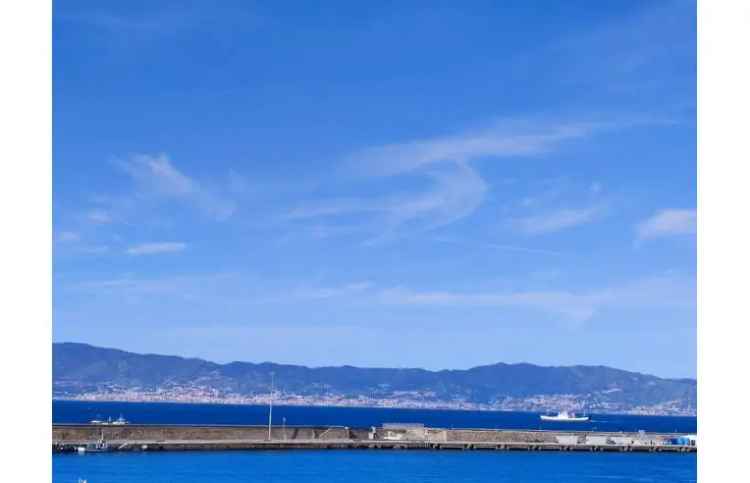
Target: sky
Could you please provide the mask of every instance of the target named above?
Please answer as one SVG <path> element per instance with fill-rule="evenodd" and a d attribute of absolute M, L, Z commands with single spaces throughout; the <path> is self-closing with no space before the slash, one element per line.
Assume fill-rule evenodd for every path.
<path fill-rule="evenodd" d="M 54 221 L 53 338 L 141 352 L 184 355 L 212 360 L 390 367 L 465 368 L 499 362 L 527 362 L 544 365 L 605 365 L 668 377 L 696 377 L 696 4 L 689 1 L 324 2 L 65 1 L 53 4 L 53 217 Z"/>

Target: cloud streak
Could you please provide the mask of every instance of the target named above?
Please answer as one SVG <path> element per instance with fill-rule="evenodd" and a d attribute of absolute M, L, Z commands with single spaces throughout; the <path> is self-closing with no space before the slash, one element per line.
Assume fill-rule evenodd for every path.
<path fill-rule="evenodd" d="M 640 241 L 657 238 L 674 236 L 695 234 L 697 226 L 697 215 L 695 210 L 683 209 L 664 209 L 659 211 L 647 219 L 638 224 L 636 228 L 637 238 Z"/>
<path fill-rule="evenodd" d="M 511 221 L 512 225 L 519 231 L 527 235 L 541 235 L 560 231 L 593 222 L 601 217 L 606 212 L 602 206 L 593 206 L 573 209 L 571 208 L 561 209 L 547 213 L 518 218 Z"/>
<path fill-rule="evenodd" d="M 581 326 L 608 310 L 694 310 L 696 302 L 696 282 L 694 278 L 674 275 L 661 275 L 641 278 L 621 283 L 579 289 L 557 288 L 538 290 L 498 290 L 472 291 L 416 289 L 402 286 L 378 286 L 375 282 L 366 280 L 334 285 L 317 285 L 278 287 L 269 290 L 266 284 L 240 274 L 204 274 L 154 279 L 120 278 L 87 282 L 78 285 L 79 289 L 120 297 L 151 294 L 181 300 L 194 297 L 201 300 L 210 293 L 213 301 L 224 307 L 232 306 L 269 305 L 281 307 L 296 303 L 312 303 L 331 304 L 339 309 L 343 303 L 380 310 L 384 307 L 411 307 L 415 309 L 454 308 L 464 311 L 475 308 L 495 309 L 500 316 L 504 310 L 515 309 L 534 314 L 546 314 L 551 321 L 565 324 L 572 328 Z"/>
<path fill-rule="evenodd" d="M 260 18 L 253 9 L 232 7 L 228 5 L 210 3 L 203 6 L 198 4 L 182 5 L 178 8 L 160 8 L 159 4 L 154 4 L 155 8 L 140 10 L 136 13 L 122 13 L 121 9 L 113 11 L 102 8 L 93 10 L 62 11 L 55 14 L 55 20 L 72 24 L 78 28 L 88 28 L 105 33 L 122 42 L 116 45 L 131 48 L 139 45 L 139 41 L 154 40 L 158 37 L 200 33 L 203 42 L 254 28 L 258 25 Z"/>
<path fill-rule="evenodd" d="M 218 221 L 222 221 L 231 217 L 236 212 L 236 206 L 234 202 L 214 192 L 180 171 L 174 166 L 168 156 L 162 153 L 157 155 L 145 154 L 132 155 L 129 159 L 117 161 L 117 165 L 135 182 L 142 197 L 156 197 L 176 200 L 190 203 L 206 215 Z"/>
<path fill-rule="evenodd" d="M 165 34 L 188 28 L 195 25 L 195 17 L 177 12 L 153 12 L 147 15 L 137 17 L 133 16 L 118 15 L 102 11 L 80 13 L 63 13 L 58 16 L 61 20 L 125 35 L 142 34 Z"/>
<path fill-rule="evenodd" d="M 403 193 L 371 198 L 348 198 L 327 200 L 319 202 L 308 202 L 290 211 L 287 216 L 290 219 L 326 218 L 365 214 L 376 217 L 376 224 L 381 228 L 378 240 L 393 236 L 401 229 L 407 227 L 414 229 L 429 229 L 449 224 L 471 214 L 481 203 L 488 188 L 486 183 L 476 171 L 466 163 L 457 163 L 452 166 L 448 166 L 428 171 L 422 175 L 433 181 L 430 188 L 416 193 Z"/>
<path fill-rule="evenodd" d="M 470 247 L 480 247 L 503 251 L 507 251 L 511 252 L 550 255 L 556 256 L 565 255 L 565 253 L 558 251 L 538 248 L 504 244 L 491 242 L 482 242 L 474 241 L 470 242 L 461 240 L 444 237 L 440 237 L 433 240 L 439 243 L 444 243 Z"/>
<path fill-rule="evenodd" d="M 89 222 L 97 224 L 105 224 L 113 222 L 111 215 L 105 211 L 101 210 L 94 210 L 87 213 L 86 218 Z"/>
<path fill-rule="evenodd" d="M 373 284 L 368 281 L 360 281 L 333 287 L 320 287 L 296 289 L 291 292 L 293 297 L 304 299 L 309 299 L 316 300 L 327 299 L 345 296 L 351 296 L 362 293 L 371 288 Z"/>
<path fill-rule="evenodd" d="M 137 256 L 146 255 L 151 255 L 169 253 L 174 253 L 184 251 L 188 246 L 182 242 L 156 242 L 154 243 L 147 243 L 131 246 L 125 251 L 129 255 Z"/>
<path fill-rule="evenodd" d="M 648 278 L 607 288 L 575 292 L 568 290 L 490 292 L 413 291 L 401 288 L 385 290 L 380 294 L 381 301 L 386 304 L 416 306 L 524 308 L 543 311 L 562 318 L 566 321 L 578 324 L 588 321 L 598 312 L 604 309 L 613 307 L 626 308 L 686 308 L 694 306 L 696 299 L 695 280 L 686 278 L 661 276 Z"/>
<path fill-rule="evenodd" d="M 58 233 L 57 238 L 57 242 L 67 243 L 78 242 L 81 238 L 79 233 L 70 231 L 63 231 Z"/>
<path fill-rule="evenodd" d="M 600 297 L 595 294 L 577 294 L 565 291 L 539 291 L 496 293 L 468 293 L 441 291 L 433 292 L 417 292 L 401 289 L 393 289 L 382 292 L 383 303 L 399 305 L 428 306 L 468 307 L 527 308 L 541 310 L 562 316 L 569 320 L 576 322 L 582 322 L 591 318 L 600 302 Z"/>
<path fill-rule="evenodd" d="M 311 201 L 296 207 L 288 213 L 287 218 L 299 220 L 354 215 L 367 215 L 379 232 L 374 241 L 392 238 L 406 230 L 427 230 L 453 223 L 471 215 L 481 206 L 489 189 L 488 185 L 473 165 L 474 161 L 486 158 L 527 157 L 551 151 L 563 142 L 588 136 L 596 130 L 605 127 L 603 123 L 577 122 L 550 124 L 533 124 L 526 122 L 505 122 L 495 124 L 486 129 L 465 132 L 453 135 L 371 147 L 355 152 L 347 158 L 346 165 L 358 175 L 376 179 L 395 176 L 417 176 L 431 181 L 430 188 L 420 192 L 398 193 L 385 196 L 365 198 L 337 198 L 319 201 Z M 557 223 L 574 224 L 575 220 L 564 220 Z"/>
<path fill-rule="evenodd" d="M 531 156 L 549 151 L 563 141 L 586 137 L 603 125 L 595 123 L 562 123 L 557 125 L 533 126 L 528 123 L 513 122 L 497 123 L 489 129 L 465 132 L 460 134 L 368 148 L 352 155 L 350 162 L 358 171 L 378 175 L 391 175 L 415 171 L 421 168 L 443 162 L 466 162 L 482 158 L 493 158 Z"/>

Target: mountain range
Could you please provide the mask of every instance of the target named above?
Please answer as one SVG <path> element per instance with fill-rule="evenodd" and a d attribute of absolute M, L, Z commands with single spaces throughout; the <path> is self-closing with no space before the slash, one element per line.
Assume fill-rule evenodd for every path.
<path fill-rule="evenodd" d="M 293 404 L 518 410 L 574 410 L 650 414 L 695 414 L 697 381 L 693 379 L 669 379 L 601 366 L 544 367 L 526 363 L 514 364 L 499 363 L 462 370 L 433 371 L 414 368 L 363 368 L 348 366 L 310 368 L 305 366 L 270 363 L 233 362 L 221 364 L 195 358 L 135 353 L 77 343 L 53 343 L 53 397 L 69 399 L 262 403 L 269 398 L 271 373 L 275 374 L 274 397 L 281 403 Z"/>

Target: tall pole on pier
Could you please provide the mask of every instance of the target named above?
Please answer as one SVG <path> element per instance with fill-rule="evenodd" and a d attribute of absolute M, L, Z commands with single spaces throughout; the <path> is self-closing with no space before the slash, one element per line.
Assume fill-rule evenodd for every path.
<path fill-rule="evenodd" d="M 273 371 L 270 373 L 271 377 L 271 391 L 269 397 L 269 409 L 268 432 L 268 440 L 271 441 L 272 436 L 271 432 L 272 430 L 272 410 L 273 406 L 274 388 L 274 373 Z"/>

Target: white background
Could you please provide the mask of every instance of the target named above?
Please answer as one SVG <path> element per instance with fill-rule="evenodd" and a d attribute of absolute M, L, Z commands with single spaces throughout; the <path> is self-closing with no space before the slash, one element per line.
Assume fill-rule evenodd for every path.
<path fill-rule="evenodd" d="M 750 284 L 747 279 L 750 272 L 750 156 L 750 123 L 747 118 L 750 111 L 750 2 L 702 0 L 698 8 L 698 340 L 698 476 L 700 482 L 724 482 L 747 481 L 748 439 L 750 432 L 750 419 L 742 416 L 750 399 L 750 377 L 748 373 L 750 354 L 750 309 Z"/>

